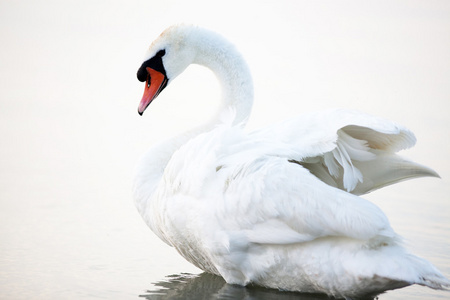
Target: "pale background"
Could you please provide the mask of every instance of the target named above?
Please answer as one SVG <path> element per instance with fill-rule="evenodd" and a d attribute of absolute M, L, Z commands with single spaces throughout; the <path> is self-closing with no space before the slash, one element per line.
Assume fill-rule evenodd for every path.
<path fill-rule="evenodd" d="M 144 224 L 134 207 L 131 195 L 133 169 L 139 156 L 154 143 L 200 122 L 213 111 L 219 93 L 217 84 L 209 72 L 199 67 L 190 68 L 168 87 L 140 118 L 136 110 L 144 88 L 135 75 L 147 47 L 167 26 L 177 23 L 193 23 L 218 31 L 235 43 L 245 56 L 254 75 L 256 100 L 249 127 L 254 128 L 303 112 L 334 107 L 357 109 L 397 121 L 413 130 L 418 138 L 417 146 L 404 155 L 435 169 L 443 179 L 427 178 L 406 182 L 366 196 L 384 210 L 411 250 L 435 263 L 446 276 L 450 276 L 450 117 L 450 1 L 219 1 L 64 1 L 0 0 L 0 299 L 71 299 L 90 298 L 135 299 L 155 282 L 172 273 L 201 272 L 186 262 L 173 250 L 158 240 Z M 450 294 L 419 287 L 411 287 L 382 295 L 379 299 L 449 299 Z"/>

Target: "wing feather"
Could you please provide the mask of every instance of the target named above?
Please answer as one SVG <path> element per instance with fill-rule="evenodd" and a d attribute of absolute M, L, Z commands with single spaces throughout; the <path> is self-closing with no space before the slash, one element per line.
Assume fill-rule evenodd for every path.
<path fill-rule="evenodd" d="M 391 241 L 397 238 L 383 212 L 375 205 L 351 193 L 360 194 L 412 177 L 438 175 L 430 169 L 401 158 L 394 152 L 414 145 L 414 135 L 406 129 L 391 122 L 355 112 L 338 110 L 325 113 L 303 116 L 247 134 L 239 127 L 226 124 L 199 136 L 187 143 L 174 154 L 166 169 L 164 178 L 167 189 L 179 194 L 189 194 L 205 201 L 215 201 L 216 205 L 198 204 L 202 207 L 214 207 L 217 218 L 221 222 L 220 226 L 230 239 L 227 243 L 232 244 L 233 237 L 244 243 L 279 244 L 294 244 L 332 236 L 364 240 Z"/>
<path fill-rule="evenodd" d="M 223 168 L 219 171 L 228 178 L 223 201 L 226 204 L 221 212 L 220 219 L 227 220 L 228 215 L 234 216 L 223 224 L 224 228 L 232 229 L 237 228 L 246 236 L 248 242 L 264 244 L 292 244 L 306 242 L 320 238 L 333 236 L 350 238 L 362 240 L 383 239 L 391 240 L 396 237 L 385 215 L 377 206 L 366 200 L 341 190 L 331 187 L 319 180 L 301 165 L 290 163 L 283 158 L 275 157 L 267 157 L 263 160 L 259 159 L 241 166 L 236 165 Z"/>
<path fill-rule="evenodd" d="M 407 129 L 393 122 L 355 111 L 347 110 L 331 110 L 326 112 L 307 114 L 268 127 L 250 134 L 259 139 L 265 139 L 289 145 L 291 149 L 295 149 L 295 154 L 290 156 L 291 160 L 301 164 L 324 182 L 330 185 L 360 195 L 400 181 L 418 177 L 428 176 L 439 177 L 437 173 L 429 168 L 410 161 L 396 154 L 400 150 L 412 147 L 416 141 L 414 134 Z"/>

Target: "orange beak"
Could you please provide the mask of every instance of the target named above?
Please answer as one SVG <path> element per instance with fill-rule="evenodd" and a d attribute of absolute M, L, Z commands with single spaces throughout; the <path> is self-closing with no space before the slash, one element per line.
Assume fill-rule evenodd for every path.
<path fill-rule="evenodd" d="M 138 112 L 141 116 L 145 110 L 149 105 L 159 94 L 166 86 L 168 81 L 167 77 L 164 74 L 149 67 L 146 68 L 148 74 L 145 88 L 143 96 L 138 108 Z"/>

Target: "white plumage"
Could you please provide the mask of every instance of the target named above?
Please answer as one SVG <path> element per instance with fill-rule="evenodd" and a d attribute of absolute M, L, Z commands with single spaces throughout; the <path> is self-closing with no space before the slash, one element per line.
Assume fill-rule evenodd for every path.
<path fill-rule="evenodd" d="M 169 83 L 191 63 L 202 64 L 214 72 L 222 86 L 223 102 L 221 110 L 212 122 L 153 147 L 143 158 L 138 167 L 135 185 L 135 199 L 138 210 L 152 230 L 167 244 L 176 248 L 181 255 L 201 269 L 224 277 L 228 283 L 244 285 L 252 283 L 267 287 L 293 291 L 318 292 L 345 298 L 375 295 L 386 290 L 417 284 L 443 290 L 450 286 L 450 282 L 430 263 L 409 253 L 403 248 L 384 213 L 374 204 L 357 196 L 399 181 L 420 176 L 438 176 L 434 171 L 398 156 L 396 152 L 414 145 L 415 137 L 409 130 L 392 122 L 358 112 L 345 110 L 336 110 L 307 114 L 252 132 L 246 132 L 243 127 L 251 109 L 253 98 L 252 80 L 247 65 L 235 48 L 220 36 L 205 29 L 182 25 L 169 28 L 153 43 L 138 74 L 139 80 L 148 82 L 139 110 L 140 114 L 165 86 L 162 75 Z"/>

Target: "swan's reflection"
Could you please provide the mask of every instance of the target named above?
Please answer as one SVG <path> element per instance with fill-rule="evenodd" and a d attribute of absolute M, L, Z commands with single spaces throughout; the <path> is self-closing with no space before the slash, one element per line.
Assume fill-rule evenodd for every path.
<path fill-rule="evenodd" d="M 185 273 L 167 276 L 166 280 L 155 283 L 153 289 L 140 296 L 146 299 L 156 300 L 163 299 L 196 299 L 200 300 L 215 299 L 220 299 L 272 300 L 314 300 L 325 299 L 330 300 L 335 299 L 325 295 L 307 294 L 288 292 L 252 286 L 248 287 L 244 287 L 227 284 L 222 277 L 206 273 L 196 275 Z"/>

